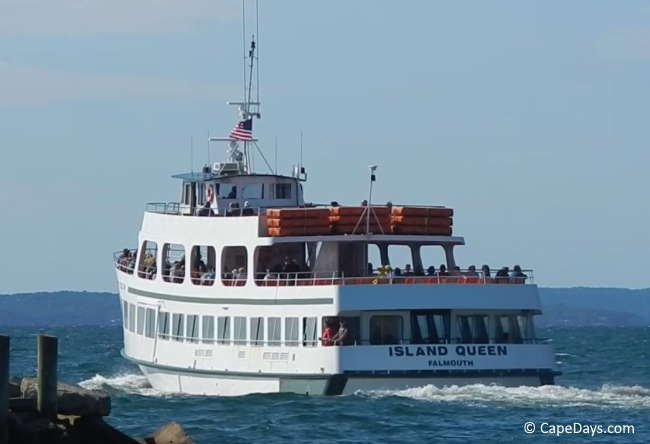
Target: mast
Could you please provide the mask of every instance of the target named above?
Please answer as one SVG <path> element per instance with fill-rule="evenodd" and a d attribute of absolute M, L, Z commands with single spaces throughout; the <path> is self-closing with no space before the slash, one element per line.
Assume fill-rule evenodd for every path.
<path fill-rule="evenodd" d="M 254 173 L 252 163 L 253 147 L 257 148 L 264 161 L 268 164 L 257 144 L 257 139 L 252 137 L 253 119 L 261 119 L 259 93 L 259 59 L 255 34 L 253 34 L 247 56 L 244 60 L 243 95 L 242 101 L 228 101 L 227 104 L 238 106 L 239 112 L 239 121 L 227 137 L 209 137 L 210 142 L 228 142 L 226 153 L 227 157 L 226 162 L 215 164 L 214 169 L 220 169 L 219 173 L 226 169 L 230 172 L 235 171 L 239 174 L 250 174 Z M 243 0 L 242 5 L 242 28 L 245 36 L 245 13 Z M 258 5 L 256 7 L 256 30 L 259 31 Z M 253 101 L 253 91 L 258 97 Z"/>

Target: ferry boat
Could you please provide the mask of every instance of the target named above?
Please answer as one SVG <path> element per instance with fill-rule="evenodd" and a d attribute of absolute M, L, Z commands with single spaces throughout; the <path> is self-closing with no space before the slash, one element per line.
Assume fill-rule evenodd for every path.
<path fill-rule="evenodd" d="M 552 346 L 535 335 L 534 318 L 541 313 L 540 298 L 530 270 L 482 267 L 459 268 L 453 253 L 465 240 L 452 232 L 453 211 L 443 206 L 372 204 L 372 188 L 376 167 L 370 167 L 370 199 L 357 206 L 311 204 L 304 200 L 303 186 L 307 178 L 303 165 L 297 165 L 291 174 L 255 173 L 250 163 L 258 142 L 252 135 L 252 120 L 260 118 L 260 101 L 252 99 L 253 68 L 256 58 L 254 40 L 248 56 L 249 80 L 243 101 L 230 103 L 239 106 L 240 120 L 228 137 L 210 139 L 228 144 L 226 161 L 205 165 L 200 171 L 175 175 L 180 181 L 180 202 L 147 203 L 136 249 L 119 251 L 114 256 L 123 320 L 124 358 L 138 365 L 153 387 L 161 391 L 202 395 L 242 395 L 252 393 L 292 392 L 304 394 L 340 395 L 362 390 L 400 389 L 431 384 L 439 386 L 483 383 L 510 386 L 553 384 L 557 372 Z M 440 253 L 444 264 L 432 267 L 422 259 L 431 250 Z M 401 269 L 393 252 L 400 249 L 410 254 L 410 264 Z"/>

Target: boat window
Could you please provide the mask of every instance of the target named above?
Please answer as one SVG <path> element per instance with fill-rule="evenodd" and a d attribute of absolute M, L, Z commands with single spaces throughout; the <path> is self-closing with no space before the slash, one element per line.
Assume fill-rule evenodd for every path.
<path fill-rule="evenodd" d="M 172 317 L 172 339 L 176 341 L 182 341 L 184 333 L 184 314 L 174 313 Z"/>
<path fill-rule="evenodd" d="M 450 328 L 450 317 L 449 312 L 418 311 L 411 314 L 411 332 L 412 334 L 411 343 L 418 344 L 427 344 L 444 343 L 448 341 Z"/>
<path fill-rule="evenodd" d="M 388 265 L 386 264 L 382 264 L 380 248 L 377 244 L 368 244 L 367 256 L 368 260 L 368 275 L 372 276 L 372 275 L 379 272 L 378 268 L 382 265 Z"/>
<path fill-rule="evenodd" d="M 251 345 L 260 345 L 258 346 L 264 345 L 264 317 L 250 317 L 250 326 L 251 330 L 250 331 Z"/>
<path fill-rule="evenodd" d="M 317 345 L 317 317 L 303 317 L 303 346 L 308 346 L 313 347 Z"/>
<path fill-rule="evenodd" d="M 460 336 L 460 343 L 488 343 L 488 332 L 487 328 L 488 324 L 488 315 L 459 315 L 457 318 L 457 325 Z"/>
<path fill-rule="evenodd" d="M 521 336 L 524 341 L 528 341 L 534 338 L 534 330 L 533 319 L 531 315 L 524 314 L 526 315 L 518 315 L 517 318 L 521 334 Z"/>
<path fill-rule="evenodd" d="M 138 276 L 141 278 L 150 279 L 155 279 L 157 268 L 156 266 L 157 248 L 157 243 L 150 241 L 144 241 L 141 247 L 139 254 Z"/>
<path fill-rule="evenodd" d="M 241 286 L 245 285 L 247 278 L 247 252 L 246 247 L 240 246 L 232 246 L 230 247 L 224 247 L 222 254 L 222 284 L 229 286 Z"/>
<path fill-rule="evenodd" d="M 185 183 L 183 189 L 183 198 L 182 200 L 185 205 L 190 205 L 191 199 L 191 184 L 189 183 Z"/>
<path fill-rule="evenodd" d="M 198 315 L 191 315 L 187 314 L 186 333 L 186 338 L 189 340 L 187 341 L 195 343 L 198 342 L 199 328 L 198 319 Z"/>
<path fill-rule="evenodd" d="M 122 302 L 122 308 L 123 324 L 123 328 L 126 329 L 128 328 L 128 304 L 124 299 Z"/>
<path fill-rule="evenodd" d="M 402 342 L 403 320 L 401 316 L 393 315 L 377 315 L 370 318 L 370 343 L 374 345 L 389 344 L 399 344 Z"/>
<path fill-rule="evenodd" d="M 214 247 L 210 246 L 194 246 L 191 251 L 191 280 L 194 285 L 200 285 L 209 286 L 214 285 L 216 265 L 216 257 Z"/>
<path fill-rule="evenodd" d="M 237 189 L 236 185 L 230 184 L 221 184 L 218 191 L 220 197 L 224 199 L 236 199 L 237 197 Z"/>
<path fill-rule="evenodd" d="M 129 304 L 129 314 L 128 316 L 129 328 L 128 328 L 131 333 L 135 332 L 136 317 L 135 314 L 135 305 L 133 304 Z"/>
<path fill-rule="evenodd" d="M 145 308 L 141 306 L 137 306 L 137 333 L 138 335 L 142 335 L 144 331 L 144 326 Z"/>
<path fill-rule="evenodd" d="M 291 283 L 295 285 L 295 278 L 302 279 L 313 277 L 318 277 L 309 273 L 309 269 L 306 252 L 306 244 L 303 242 L 286 243 L 269 246 L 256 247 L 255 252 L 255 283 L 259 286 L 266 286 L 275 285 L 278 280 L 285 281 L 293 276 Z M 331 277 L 331 272 L 325 274 Z"/>
<path fill-rule="evenodd" d="M 269 317 L 268 320 L 268 345 L 273 346 L 279 346 L 281 343 L 281 317 Z"/>
<path fill-rule="evenodd" d="M 410 248 L 405 245 L 388 245 L 388 257 L 395 276 L 404 275 L 409 273 L 408 268 L 413 272 L 413 262 Z"/>
<path fill-rule="evenodd" d="M 496 326 L 495 331 L 495 343 L 522 343 L 522 330 L 518 321 L 518 316 L 510 315 L 500 315 L 495 317 Z"/>
<path fill-rule="evenodd" d="M 360 317 L 345 316 L 336 317 L 328 316 L 322 318 L 321 324 L 322 328 L 321 333 L 321 341 L 323 345 L 337 345 L 341 346 L 346 345 L 355 345 L 359 343 L 360 333 Z M 327 335 L 325 332 L 328 325 L 330 329 L 329 335 L 331 339 L 329 341 L 325 339 Z"/>
<path fill-rule="evenodd" d="M 191 206 L 195 206 L 197 202 L 197 194 L 196 196 L 197 189 L 197 185 L 194 181 L 190 183 L 185 183 L 183 190 L 183 204 Z"/>
<path fill-rule="evenodd" d="M 163 248 L 162 269 L 162 274 L 163 280 L 167 282 L 180 283 L 184 282 L 185 270 L 185 251 L 183 246 L 179 244 L 164 244 Z"/>
<path fill-rule="evenodd" d="M 434 267 L 436 272 L 440 272 L 440 265 L 445 265 L 445 269 L 447 267 L 446 256 L 443 247 L 438 245 L 425 245 L 420 248 L 421 259 L 424 270 L 427 272 L 427 270 L 431 270 L 430 267 Z"/>
<path fill-rule="evenodd" d="M 170 322 L 169 316 L 169 312 L 165 312 L 161 311 L 158 315 L 158 338 L 165 340 L 169 339 Z"/>
<path fill-rule="evenodd" d="M 221 316 L 217 318 L 217 342 L 220 344 L 229 344 L 231 335 L 230 330 L 231 329 L 230 324 L 230 317 L 226 316 Z"/>
<path fill-rule="evenodd" d="M 264 188 L 263 184 L 247 184 L 242 187 L 241 196 L 243 200 L 250 199 L 264 199 Z"/>
<path fill-rule="evenodd" d="M 298 346 L 299 334 L 299 317 L 286 317 L 285 320 L 285 346 Z"/>
<path fill-rule="evenodd" d="M 198 186 L 197 195 L 197 204 L 202 206 L 205 202 L 206 192 L 206 184 L 204 183 L 198 183 L 197 188 Z"/>
<path fill-rule="evenodd" d="M 247 334 L 246 317 L 234 317 L 234 344 L 239 345 L 245 345 L 247 340 Z"/>
<path fill-rule="evenodd" d="M 202 328 L 201 330 L 202 342 L 210 344 L 214 342 L 214 335 L 215 321 L 214 316 L 202 316 Z"/>
<path fill-rule="evenodd" d="M 145 336 L 149 338 L 154 338 L 155 334 L 155 320 L 156 322 L 155 314 L 155 310 L 152 308 L 146 308 L 145 327 Z"/>
<path fill-rule="evenodd" d="M 273 185 L 273 199 L 291 199 L 291 188 L 292 188 L 290 183 L 278 183 Z"/>

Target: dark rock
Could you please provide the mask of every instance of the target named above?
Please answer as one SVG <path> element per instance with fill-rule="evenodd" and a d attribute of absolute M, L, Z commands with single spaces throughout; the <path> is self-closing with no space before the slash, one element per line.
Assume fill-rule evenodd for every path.
<path fill-rule="evenodd" d="M 105 392 L 89 390 L 73 385 L 65 384 L 59 382 L 57 388 L 58 413 L 65 415 L 90 416 L 106 416 L 110 415 L 111 403 L 110 397 Z M 36 378 L 23 378 L 20 386 L 22 397 L 36 399 L 38 383 Z"/>
<path fill-rule="evenodd" d="M 138 444 L 138 442 L 109 425 L 100 417 L 83 417 L 74 421 L 74 425 L 70 429 L 70 436 L 76 438 L 80 444 Z"/>
<path fill-rule="evenodd" d="M 171 422 L 164 425 L 154 432 L 151 437 L 154 444 L 194 444 L 194 441 L 187 435 L 179 424 L 175 422 Z M 145 439 L 146 442 L 152 442 L 150 439 Z"/>
<path fill-rule="evenodd" d="M 21 392 L 20 388 L 21 380 L 20 378 L 11 378 L 10 377 L 8 391 L 9 389 L 9 398 L 19 397 L 21 396 Z"/>

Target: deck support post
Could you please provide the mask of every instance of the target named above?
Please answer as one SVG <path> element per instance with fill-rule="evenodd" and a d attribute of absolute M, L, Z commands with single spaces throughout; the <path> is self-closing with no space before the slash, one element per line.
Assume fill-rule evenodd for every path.
<path fill-rule="evenodd" d="M 38 335 L 37 339 L 38 367 L 38 371 L 37 375 L 38 379 L 37 409 L 40 414 L 52 420 L 56 419 L 57 413 L 57 386 L 58 382 L 57 373 L 58 345 L 58 338 L 48 335 Z"/>

